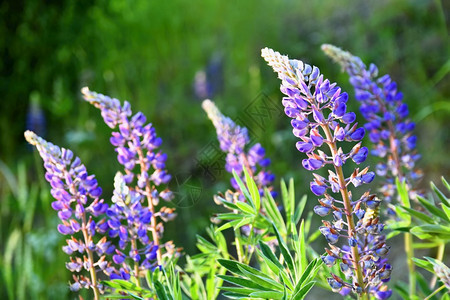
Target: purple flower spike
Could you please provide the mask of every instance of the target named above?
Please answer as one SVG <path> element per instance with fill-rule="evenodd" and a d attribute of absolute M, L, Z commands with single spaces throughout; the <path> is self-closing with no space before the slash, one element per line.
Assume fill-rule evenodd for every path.
<path fill-rule="evenodd" d="M 415 182 L 422 177 L 422 172 L 415 165 L 420 156 L 416 155 L 416 138 L 412 133 L 415 127 L 413 122 L 408 118 L 409 112 L 408 105 L 402 102 L 403 94 L 397 90 L 397 85 L 387 74 L 378 78 L 378 69 L 373 63 L 367 68 L 360 58 L 332 45 L 322 45 L 323 51 L 341 66 L 350 76 L 350 83 L 354 86 L 356 97 L 360 104 L 360 110 L 366 121 L 365 127 L 369 132 L 369 137 L 373 145 L 371 154 L 380 158 L 380 162 L 387 167 L 377 170 L 377 174 L 384 177 L 384 183 L 379 190 L 388 203 L 390 211 L 394 211 L 393 199 L 399 201 L 399 196 L 396 191 L 395 182 L 395 176 L 406 183 L 410 198 L 414 199 L 422 193 L 414 188 Z M 406 161 L 401 158 L 410 157 Z M 388 218 L 394 217 L 391 213 Z"/>
<path fill-rule="evenodd" d="M 112 257 L 116 264 L 121 265 L 127 258 L 135 263 L 135 267 L 134 272 L 144 271 L 153 268 L 154 264 L 143 258 L 152 251 L 151 248 L 155 243 L 149 241 L 149 236 L 151 236 L 152 225 L 151 222 L 152 213 L 148 207 L 143 206 L 141 202 L 144 197 L 139 193 L 132 190 L 128 187 L 122 174 L 118 172 L 115 177 L 114 182 L 114 193 L 112 199 L 114 204 L 108 209 L 107 214 L 110 218 L 108 221 L 111 229 L 108 233 L 112 236 L 118 236 L 120 240 L 119 243 L 121 250 L 129 249 L 129 256 L 125 255 L 126 251 L 115 250 L 117 254 Z M 118 276 L 118 273 L 116 272 L 113 276 Z M 138 273 L 133 276 L 139 277 Z M 153 260 L 156 258 L 156 252 Z M 142 256 L 137 254 L 144 254 Z"/>
<path fill-rule="evenodd" d="M 124 166 L 125 174 L 121 176 L 121 183 L 125 184 L 130 190 L 128 196 L 135 200 L 130 205 L 130 212 L 117 204 L 110 208 L 109 215 L 115 218 L 114 225 L 120 224 L 124 227 L 114 228 L 108 232 L 110 236 L 119 236 L 121 248 L 128 247 L 129 242 L 136 239 L 136 234 L 133 230 L 138 227 L 138 222 L 134 220 L 139 218 L 139 213 L 144 213 L 147 209 L 150 213 L 151 223 L 152 229 L 146 227 L 146 230 L 151 232 L 152 242 L 156 245 L 160 245 L 160 237 L 163 231 L 162 224 L 156 229 L 158 222 L 156 218 L 160 215 L 156 207 L 161 199 L 165 201 L 171 201 L 173 194 L 164 186 L 171 180 L 171 175 L 165 170 L 166 154 L 156 150 L 162 145 L 162 139 L 157 137 L 155 129 L 151 123 L 146 124 L 146 116 L 141 112 L 132 115 L 130 103 L 126 101 L 122 106 L 119 100 L 91 91 L 86 87 L 81 90 L 85 100 L 99 109 L 106 124 L 117 131 L 113 132 L 110 141 L 116 148 L 118 162 Z M 161 264 L 163 256 L 161 248 L 158 248 L 158 263 Z M 145 244 L 149 243 L 146 235 L 140 241 Z M 134 217 L 125 224 L 125 218 L 130 215 Z M 147 208 L 141 206 L 145 199 L 147 203 Z M 138 271 L 134 267 L 134 274 Z M 99 192 L 93 189 L 94 193 Z"/>
<path fill-rule="evenodd" d="M 46 171 L 45 177 L 52 187 L 51 193 L 55 200 L 52 204 L 52 208 L 58 211 L 58 215 L 62 223 L 57 226 L 57 230 L 62 234 L 71 236 L 67 241 L 67 245 L 63 247 L 63 251 L 69 255 L 80 253 L 80 257 L 72 257 L 70 262 L 65 265 L 72 272 L 81 272 L 83 269 L 91 274 L 91 268 L 96 268 L 95 272 L 104 270 L 96 266 L 93 253 L 97 253 L 100 261 L 104 260 L 104 251 L 100 242 L 107 243 L 106 237 L 100 238 L 97 245 L 94 241 L 97 232 L 101 237 L 106 231 L 97 224 L 106 224 L 104 218 L 98 214 L 98 210 L 106 210 L 108 205 L 100 199 L 101 189 L 93 175 L 89 175 L 77 156 L 74 160 L 72 151 L 57 146 L 44 140 L 31 131 L 25 131 L 25 137 L 28 142 L 36 147 L 43 160 Z M 93 288 L 96 300 L 103 289 L 102 285 L 98 283 L 95 276 L 88 277 L 74 275 L 75 282 L 71 286 L 71 290 L 77 291 L 82 288 Z"/>
<path fill-rule="evenodd" d="M 382 284 L 373 289 L 376 284 L 375 279 L 367 282 L 366 278 L 375 278 L 387 265 L 380 259 L 386 255 L 389 249 L 385 244 L 385 239 L 381 232 L 385 226 L 365 213 L 367 209 L 379 204 L 379 200 L 367 192 L 358 199 L 351 199 L 350 182 L 355 187 L 371 182 L 375 175 L 366 168 L 361 171 L 357 167 L 350 176 L 345 177 L 343 166 L 351 160 L 357 164 L 364 163 L 368 154 L 368 149 L 357 142 L 349 152 L 345 153 L 340 143 L 354 143 L 362 140 L 365 134 L 365 129 L 357 126 L 355 113 L 347 111 L 348 96 L 335 83 L 331 83 L 321 75 L 319 69 L 297 60 L 292 60 L 266 47 L 262 52 L 262 56 L 277 73 L 282 82 L 280 90 L 289 97 L 292 93 L 306 101 L 306 105 L 299 106 L 294 102 L 287 103 L 290 110 L 298 110 L 295 116 L 287 112 L 287 117 L 294 118 L 291 122 L 294 134 L 301 139 L 295 146 L 308 157 L 302 160 L 303 167 L 308 170 L 315 170 L 330 166 L 328 179 L 314 173 L 314 180 L 310 182 L 310 189 L 316 196 L 324 196 L 319 200 L 320 206 L 314 206 L 315 213 L 325 218 L 332 210 L 333 222 L 323 220 L 324 226 L 320 227 L 320 231 L 334 251 L 327 250 L 328 255 L 321 258 L 330 267 L 338 261 L 347 281 L 333 274 L 327 280 L 333 291 L 339 292 L 345 289 L 345 293 L 353 292 L 366 299 L 369 294 L 374 295 L 385 288 Z M 348 243 L 340 248 L 336 245 L 341 237 L 347 239 Z M 365 84 L 365 80 L 357 78 L 354 83 L 361 86 Z M 341 200 L 337 201 L 330 193 L 340 193 Z M 378 264 L 366 264 L 367 261 L 378 262 Z M 303 130 L 302 135 L 298 134 L 297 130 Z M 395 90 L 395 86 L 390 86 L 390 90 Z M 409 140 L 411 146 L 415 140 Z M 368 112 L 373 108 L 367 108 Z"/>
<path fill-rule="evenodd" d="M 243 174 L 243 166 L 247 169 L 248 173 L 253 176 L 260 192 L 264 193 L 264 188 L 268 188 L 270 192 L 274 192 L 272 186 L 275 176 L 266 169 L 270 163 L 270 159 L 265 158 L 265 149 L 259 143 L 246 150 L 250 141 L 246 127 L 241 127 L 236 124 L 229 118 L 223 115 L 211 100 L 204 100 L 202 106 L 215 127 L 222 151 L 227 153 L 225 169 L 232 174 L 233 169 L 241 178 L 244 183 L 245 181 Z M 292 115 L 293 118 L 297 118 L 299 110 L 291 108 L 297 104 L 289 97 L 295 97 L 298 93 L 295 89 L 286 90 L 288 97 L 284 99 L 285 110 L 287 114 Z M 296 130 L 301 130 L 307 126 L 301 121 L 296 119 L 294 123 L 296 124 Z M 230 184 L 241 194 L 241 199 L 243 196 L 242 192 L 233 177 Z"/>

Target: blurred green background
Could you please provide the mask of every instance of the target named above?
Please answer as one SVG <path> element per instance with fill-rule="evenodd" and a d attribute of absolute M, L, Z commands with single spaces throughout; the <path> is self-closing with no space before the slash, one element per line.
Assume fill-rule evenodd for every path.
<path fill-rule="evenodd" d="M 223 169 L 223 160 L 218 156 L 215 131 L 201 108 L 201 98 L 211 97 L 225 114 L 248 128 L 255 139 L 262 143 L 273 162 L 272 169 L 279 178 L 295 177 L 297 194 L 309 193 L 307 182 L 311 175 L 300 167 L 301 154 L 295 150 L 295 137 L 291 134 L 289 122 L 282 114 L 278 79 L 260 56 L 260 49 L 267 46 L 320 67 L 323 74 L 352 94 L 347 76 L 320 51 L 321 43 L 334 44 L 378 65 L 381 74 L 389 73 L 404 93 L 413 119 L 417 122 L 418 151 L 424 155 L 419 164 L 426 174 L 420 185 L 427 189 L 429 181 L 450 173 L 449 146 L 450 75 L 449 4 L 439 0 L 321 1 L 182 1 L 115 0 L 77 1 L 18 1 L 5 1 L 0 4 L 0 90 L 2 97 L 0 106 L 0 299 L 73 299 L 66 286 L 71 276 L 64 266 L 67 257 L 60 249 L 65 240 L 56 231 L 57 217 L 50 205 L 49 187 L 44 180 L 41 160 L 24 141 L 23 130 L 32 129 L 53 143 L 72 149 L 98 178 L 107 200 L 111 195 L 114 175 L 119 166 L 109 141 L 110 131 L 95 108 L 82 101 L 80 89 L 87 85 L 92 90 L 131 102 L 134 113 L 141 110 L 154 125 L 163 142 L 162 150 L 168 154 L 168 170 L 175 176 L 170 186 L 177 194 L 178 218 L 166 227 L 165 239 L 172 239 L 188 253 L 195 254 L 195 233 L 203 234 L 211 214 L 217 210 L 211 195 L 227 189 L 229 176 Z M 261 110 L 263 104 L 272 109 Z"/>

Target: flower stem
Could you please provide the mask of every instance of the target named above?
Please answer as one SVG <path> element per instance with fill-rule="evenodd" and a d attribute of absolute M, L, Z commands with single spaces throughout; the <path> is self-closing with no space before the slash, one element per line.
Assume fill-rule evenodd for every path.
<path fill-rule="evenodd" d="M 237 229 L 236 231 L 235 229 L 235 245 L 238 257 L 238 261 L 242 263 L 244 258 L 243 257 L 242 248 L 240 240 L 240 235 L 239 230 L 241 229 Z"/>
<path fill-rule="evenodd" d="M 347 221 L 347 231 L 349 236 L 353 236 L 355 231 L 355 226 L 353 217 L 352 212 L 352 207 L 350 198 L 348 190 L 346 186 L 345 179 L 342 168 L 343 167 L 334 166 L 339 182 L 341 195 L 342 195 L 345 210 L 345 214 Z M 356 274 L 356 278 L 358 285 L 362 288 L 362 292 L 359 296 L 360 299 L 368 299 L 367 292 L 365 288 L 364 280 L 362 271 L 359 263 L 360 257 L 359 251 L 357 246 L 353 246 L 355 247 L 351 247 L 352 258 L 352 262 L 354 270 Z M 337 147 L 329 127 L 327 124 L 321 126 L 327 138 L 329 147 L 332 153 L 333 160 L 337 153 Z"/>
<path fill-rule="evenodd" d="M 149 179 L 147 177 L 145 184 L 145 192 L 148 202 L 148 206 L 152 214 L 151 219 L 151 228 L 153 241 L 156 246 L 158 246 L 157 253 L 157 257 L 158 265 L 162 265 L 162 258 L 161 251 L 160 246 L 159 248 L 160 243 L 156 227 L 157 227 L 157 223 L 155 215 L 155 211 L 152 199 L 151 192 L 151 187 Z M 137 150 L 138 156 L 139 154 L 139 159 L 141 171 L 146 170 L 145 165 L 144 156 L 141 148 L 138 147 Z"/>
<path fill-rule="evenodd" d="M 84 242 L 86 246 L 85 248 L 87 253 L 90 266 L 90 269 L 89 269 L 91 277 L 92 284 L 91 286 L 93 290 L 94 294 L 94 298 L 95 300 L 99 300 L 100 298 L 100 293 L 98 288 L 96 272 L 95 271 L 93 255 L 92 251 L 90 250 L 88 246 L 90 242 L 91 237 L 88 234 L 87 230 L 85 213 L 83 213 L 82 216 L 82 225 L 81 230 L 83 234 L 84 240 Z"/>
<path fill-rule="evenodd" d="M 411 299 L 415 298 L 416 285 L 415 270 L 415 266 L 413 261 L 414 255 L 413 242 L 413 238 L 411 233 L 405 233 L 404 243 L 405 247 L 406 257 L 407 255 L 407 263 L 409 275 L 409 294 Z"/>
<path fill-rule="evenodd" d="M 423 300 L 428 300 L 430 299 L 436 294 L 446 287 L 447 286 L 443 285 L 434 291 L 428 296 Z"/>
<path fill-rule="evenodd" d="M 445 251 L 445 243 L 440 243 L 437 250 L 436 260 L 442 261 Z M 438 275 L 434 274 L 430 282 L 430 288 L 433 288 L 435 285 L 437 281 L 437 276 Z"/>

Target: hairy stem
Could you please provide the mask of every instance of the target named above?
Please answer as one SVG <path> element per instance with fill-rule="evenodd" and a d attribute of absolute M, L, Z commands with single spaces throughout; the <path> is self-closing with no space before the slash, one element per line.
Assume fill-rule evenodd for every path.
<path fill-rule="evenodd" d="M 346 186 L 345 179 L 343 172 L 342 167 L 334 166 L 339 181 L 340 189 L 345 210 L 345 214 L 348 226 L 347 227 L 348 236 L 350 237 L 354 235 L 355 230 L 355 226 L 352 211 L 353 210 L 348 190 Z M 368 299 L 368 297 L 364 282 L 363 273 L 361 267 L 359 263 L 360 257 L 359 251 L 357 246 L 353 246 L 355 247 L 351 247 L 352 257 L 352 262 L 358 285 L 361 287 L 363 291 L 359 297 L 362 299 Z M 333 158 L 335 157 L 338 151 L 328 124 L 322 125 L 321 126 L 324 131 L 327 138 L 329 147 L 332 153 Z"/>
<path fill-rule="evenodd" d="M 146 178 L 145 187 L 145 192 L 148 202 L 148 206 L 152 214 L 151 219 L 151 228 L 153 241 L 156 246 L 158 246 L 157 253 L 157 257 L 158 265 L 162 265 L 162 256 L 161 252 L 160 243 L 156 227 L 157 225 L 157 221 L 155 215 L 155 211 L 151 194 L 151 187 L 150 180 Z M 145 170 L 145 161 L 143 153 L 141 148 L 137 148 L 137 152 L 138 152 L 141 171 Z"/>
<path fill-rule="evenodd" d="M 86 223 L 86 217 L 84 212 L 82 215 L 82 225 L 81 230 L 83 234 L 84 240 L 85 245 L 86 245 L 85 249 L 87 253 L 90 266 L 90 270 L 89 268 L 92 283 L 92 287 L 94 294 L 94 298 L 95 300 L 99 300 L 100 298 L 100 293 L 98 288 L 96 272 L 95 271 L 94 261 L 92 249 L 91 251 L 88 246 L 90 243 L 91 237 L 88 235 Z"/>

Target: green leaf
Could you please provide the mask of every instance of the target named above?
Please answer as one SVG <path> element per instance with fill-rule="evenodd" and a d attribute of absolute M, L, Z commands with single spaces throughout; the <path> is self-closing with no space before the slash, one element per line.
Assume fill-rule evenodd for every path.
<path fill-rule="evenodd" d="M 253 292 L 255 292 L 255 290 L 253 289 L 238 287 L 220 287 L 220 290 L 227 291 L 224 295 L 225 296 L 229 297 L 229 295 L 231 295 L 235 296 L 230 298 L 235 298 L 237 297 L 241 298 L 243 296 L 247 296 L 251 294 Z"/>
<path fill-rule="evenodd" d="M 284 268 L 274 254 L 269 246 L 261 241 L 259 241 L 259 245 L 263 255 L 268 258 L 271 262 L 277 266 L 277 268 L 281 270 L 284 269 Z"/>
<path fill-rule="evenodd" d="M 394 290 L 400 295 L 401 299 L 407 299 L 411 298 L 409 296 L 408 288 L 404 283 L 400 282 L 396 284 L 395 283 Z"/>
<path fill-rule="evenodd" d="M 225 199 L 221 198 L 220 198 L 223 205 L 232 210 L 238 209 L 237 205 L 232 202 L 226 201 Z"/>
<path fill-rule="evenodd" d="M 293 295 L 292 300 L 299 300 L 304 299 L 306 295 L 307 295 L 314 285 L 316 283 L 313 281 L 306 284 L 297 292 Z"/>
<path fill-rule="evenodd" d="M 439 190 L 433 182 L 431 182 L 431 187 L 435 193 L 441 201 L 444 204 L 450 207 L 450 203 L 448 198 L 446 197 L 444 193 Z M 442 179 L 444 184 L 446 183 L 445 179 L 443 177 Z M 447 184 L 448 186 L 448 183 Z M 450 189 L 449 190 L 450 192 Z"/>
<path fill-rule="evenodd" d="M 275 202 L 275 201 L 270 193 L 266 187 L 265 191 L 265 195 L 264 199 L 266 200 L 263 204 L 269 218 L 269 222 L 274 223 L 285 235 L 287 229 L 281 214 Z"/>
<path fill-rule="evenodd" d="M 299 252 L 300 258 L 300 266 L 299 270 L 302 274 L 303 273 L 305 269 L 308 262 L 307 261 L 306 251 L 305 234 L 304 227 L 304 223 L 302 220 L 300 227 L 299 235 L 298 235 L 300 242 L 300 254 Z"/>
<path fill-rule="evenodd" d="M 155 280 L 153 284 L 154 284 L 155 290 L 159 300 L 169 300 L 169 298 L 164 288 L 164 287 L 160 281 Z"/>
<path fill-rule="evenodd" d="M 216 216 L 217 219 L 226 220 L 231 220 L 242 219 L 243 217 L 242 215 L 234 213 L 221 213 Z"/>
<path fill-rule="evenodd" d="M 287 286 L 291 291 L 294 290 L 294 287 L 291 279 L 288 274 L 287 274 L 285 270 L 280 270 L 280 273 L 278 274 L 280 281 L 285 287 Z"/>
<path fill-rule="evenodd" d="M 251 289 L 258 291 L 259 290 L 269 290 L 257 284 L 251 280 L 245 278 L 232 276 L 226 275 L 216 275 L 220 278 L 230 283 L 243 287 Z"/>
<path fill-rule="evenodd" d="M 424 295 L 428 295 L 432 293 L 432 291 L 429 287 L 429 279 L 425 279 L 425 277 L 419 272 L 415 272 L 416 278 L 416 280 L 420 289 Z"/>
<path fill-rule="evenodd" d="M 285 182 L 282 178 L 281 183 L 281 194 L 284 207 L 286 215 L 286 217 L 288 228 L 290 227 L 289 224 L 291 217 L 293 214 L 294 209 L 294 205 L 291 200 L 290 197 L 290 195 Z"/>
<path fill-rule="evenodd" d="M 250 215 L 254 215 L 258 212 L 254 210 L 256 209 L 255 208 L 244 202 L 237 201 L 236 204 L 241 211 Z"/>
<path fill-rule="evenodd" d="M 410 201 L 406 184 L 403 180 L 401 183 L 398 177 L 395 180 L 397 189 L 400 199 L 400 200 L 404 207 L 411 208 Z M 399 217 L 403 220 L 404 220 L 406 224 L 405 225 L 409 226 L 411 221 L 411 218 L 409 214 L 405 213 L 402 211 L 397 207 L 396 208 L 396 212 Z"/>
<path fill-rule="evenodd" d="M 282 292 L 272 291 L 261 291 L 257 292 L 254 292 L 248 295 L 253 298 L 272 299 L 282 299 L 283 295 L 283 293 Z"/>
<path fill-rule="evenodd" d="M 431 203 L 427 200 L 420 196 L 416 196 L 419 201 L 431 214 L 436 216 L 446 221 L 447 222 L 449 222 L 450 220 L 444 212 L 436 207 L 434 203 L 433 204 Z"/>
<path fill-rule="evenodd" d="M 434 219 L 425 214 L 410 208 L 404 206 L 400 206 L 400 208 L 404 210 L 408 213 L 409 213 L 413 216 L 430 224 L 434 224 L 435 223 Z"/>
<path fill-rule="evenodd" d="M 275 281 L 268 277 L 263 273 L 259 271 L 257 271 L 261 273 L 258 275 L 254 274 L 238 266 L 245 276 L 251 280 L 255 283 L 267 289 L 272 290 L 280 290 L 284 287 L 281 284 Z"/>
<path fill-rule="evenodd" d="M 250 201 L 252 203 L 251 197 L 246 187 L 239 176 L 235 171 L 233 168 L 232 172 L 235 179 L 240 189 L 244 195 L 246 199 Z M 253 203 L 252 206 L 254 206 Z"/>
<path fill-rule="evenodd" d="M 251 219 L 252 218 L 250 218 L 243 216 L 242 217 L 239 221 L 239 219 L 226 223 L 220 227 L 215 230 L 219 232 L 222 231 L 231 227 L 233 227 L 235 230 L 241 227 L 246 224 L 250 223 Z"/>
<path fill-rule="evenodd" d="M 251 198 L 251 202 L 252 206 L 254 206 L 256 213 L 258 213 L 260 209 L 261 203 L 259 191 L 257 186 L 254 180 L 249 174 L 246 167 L 245 169 L 244 167 L 244 171 L 247 185 L 249 189 Z"/>
<path fill-rule="evenodd" d="M 280 234 L 275 224 L 272 224 L 275 233 L 279 244 L 280 250 L 289 269 L 291 273 L 294 278 L 297 278 L 296 270 L 294 266 L 293 259 L 285 243 L 280 235 Z"/>
<path fill-rule="evenodd" d="M 413 258 L 412 259 L 415 264 L 421 268 L 425 269 L 430 272 L 434 273 L 433 266 L 429 261 L 423 259 Z"/>
<path fill-rule="evenodd" d="M 262 253 L 260 249 L 256 249 L 257 255 L 262 258 L 267 266 L 274 274 L 278 274 L 280 271 L 280 269 L 267 257 Z"/>
<path fill-rule="evenodd" d="M 442 208 L 444 212 L 447 216 L 449 219 L 450 217 L 450 207 L 446 206 L 447 205 L 442 204 Z"/>
<path fill-rule="evenodd" d="M 322 260 L 318 258 L 312 260 L 306 268 L 306 269 L 303 273 L 294 290 L 294 294 L 295 293 L 302 289 L 304 285 L 314 279 L 322 264 Z"/>
<path fill-rule="evenodd" d="M 434 236 L 439 239 L 450 239 L 450 228 L 446 226 L 438 225 L 423 225 L 419 226 L 416 226 L 411 229 L 410 232 L 418 237 L 422 239 L 425 238 L 430 238 Z"/>
<path fill-rule="evenodd" d="M 449 192 L 450 190 L 450 185 L 443 176 L 442 178 L 441 176 L 441 179 L 444 185 Z"/>
<path fill-rule="evenodd" d="M 294 224 L 296 225 L 300 221 L 301 215 L 302 215 L 307 202 L 307 196 L 305 195 L 303 195 L 298 205 L 297 206 L 296 210 L 293 217 L 294 217 Z"/>

